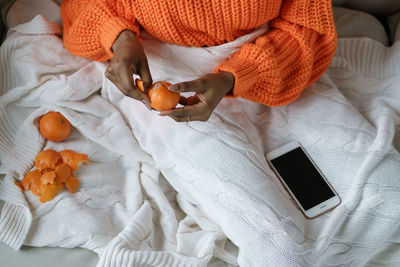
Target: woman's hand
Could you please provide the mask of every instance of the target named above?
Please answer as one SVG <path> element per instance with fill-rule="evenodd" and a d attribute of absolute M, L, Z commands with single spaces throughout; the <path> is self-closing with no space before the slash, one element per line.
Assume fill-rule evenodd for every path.
<path fill-rule="evenodd" d="M 149 69 L 146 55 L 135 33 L 128 30 L 126 30 L 119 35 L 112 47 L 114 55 L 105 73 L 106 77 L 116 85 L 122 93 L 133 98 L 143 102 L 150 109 L 150 101 L 147 95 L 147 89 L 152 83 L 152 78 Z M 145 91 L 143 92 L 138 89 L 133 79 L 133 74 L 138 74 L 143 82 Z"/>
<path fill-rule="evenodd" d="M 177 92 L 195 92 L 196 94 L 187 98 L 181 96 L 180 103 L 185 107 L 160 112 L 160 116 L 168 116 L 178 122 L 199 121 L 207 121 L 213 111 L 222 99 L 229 91 L 233 89 L 235 81 L 235 78 L 233 74 L 229 72 L 221 72 L 219 73 L 207 74 L 196 80 L 181 83 L 169 86 L 169 90 Z"/>

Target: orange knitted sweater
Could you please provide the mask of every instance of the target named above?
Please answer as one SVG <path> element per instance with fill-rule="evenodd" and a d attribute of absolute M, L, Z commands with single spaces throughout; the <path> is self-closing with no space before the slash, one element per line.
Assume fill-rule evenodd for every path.
<path fill-rule="evenodd" d="M 286 104 L 298 98 L 301 92 L 322 75 L 327 68 L 336 48 L 336 33 L 332 15 L 331 0 L 164 0 L 64 0 L 61 7 L 65 46 L 72 54 L 100 61 L 104 61 L 113 57 L 112 45 L 120 33 L 127 29 L 139 34 L 141 27 L 155 37 L 164 41 L 185 46 L 212 46 L 229 42 L 269 21 L 270 30 L 254 42 L 243 45 L 241 49 L 217 67 L 216 71 L 230 71 L 236 78 L 232 95 L 242 97 L 271 106 Z"/>

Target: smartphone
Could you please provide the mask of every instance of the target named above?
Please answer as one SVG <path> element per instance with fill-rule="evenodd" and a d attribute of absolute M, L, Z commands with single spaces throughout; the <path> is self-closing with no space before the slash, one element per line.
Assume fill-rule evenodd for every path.
<path fill-rule="evenodd" d="M 302 212 L 307 218 L 312 219 L 336 207 L 341 203 L 341 199 L 324 176 L 299 143 L 294 141 L 287 144 L 266 154 L 266 158 L 271 167 L 287 191 L 295 201 Z"/>

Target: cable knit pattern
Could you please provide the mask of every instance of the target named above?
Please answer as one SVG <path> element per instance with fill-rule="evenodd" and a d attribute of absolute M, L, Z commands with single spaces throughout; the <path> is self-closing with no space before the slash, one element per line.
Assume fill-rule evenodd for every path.
<path fill-rule="evenodd" d="M 130 30 L 138 34 L 141 27 L 160 40 L 184 46 L 216 46 L 231 41 L 270 21 L 271 30 L 252 43 L 245 45 L 228 59 L 217 67 L 215 71 L 228 71 L 234 74 L 236 79 L 232 95 L 242 97 L 271 106 L 284 105 L 298 98 L 301 92 L 317 79 L 327 68 L 336 48 L 336 33 L 333 20 L 330 0 L 222 0 L 218 1 L 200 0 L 191 1 L 175 0 L 89 0 L 64 0 L 61 9 L 64 28 L 64 40 L 66 48 L 74 54 L 100 61 L 111 59 L 113 55 L 111 48 L 115 40 L 123 30 Z"/>

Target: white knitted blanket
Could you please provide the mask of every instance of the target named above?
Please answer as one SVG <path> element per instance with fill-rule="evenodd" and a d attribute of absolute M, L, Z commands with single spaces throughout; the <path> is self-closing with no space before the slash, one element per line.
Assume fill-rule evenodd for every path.
<path fill-rule="evenodd" d="M 255 266 L 394 266 L 400 264 L 400 144 L 399 140 L 400 110 L 400 42 L 388 49 L 369 39 L 340 39 L 337 52 L 327 73 L 292 104 L 277 108 L 271 108 L 241 99 L 224 99 L 207 122 L 178 123 L 149 111 L 140 103 L 123 96 L 103 75 L 105 65 L 72 56 L 63 47 L 58 26 L 39 16 L 29 23 L 19 25 L 0 48 L 0 176 L 0 199 L 7 202 L 0 215 L 0 240 L 17 250 L 22 244 L 37 246 L 83 247 L 97 252 L 100 257 L 99 266 L 219 266 L 228 265 Z M 308 220 L 299 212 L 266 163 L 264 153 L 293 140 L 300 141 L 342 198 L 342 204 L 332 211 L 313 220 Z M 29 192 L 22 193 L 12 182 L 31 168 L 35 155 L 44 148 L 72 149 L 89 155 L 92 163 L 76 172 L 81 181 L 81 188 L 73 195 L 65 191 L 49 202 L 43 204 Z M 154 80 L 178 81 L 192 79 L 208 71 L 245 42 L 264 32 L 263 28 L 251 35 L 222 46 L 210 48 L 185 48 L 160 42 L 142 34 Z M 45 142 L 37 130 L 37 118 L 50 110 L 61 111 L 74 127 L 71 137 L 61 143 Z"/>

